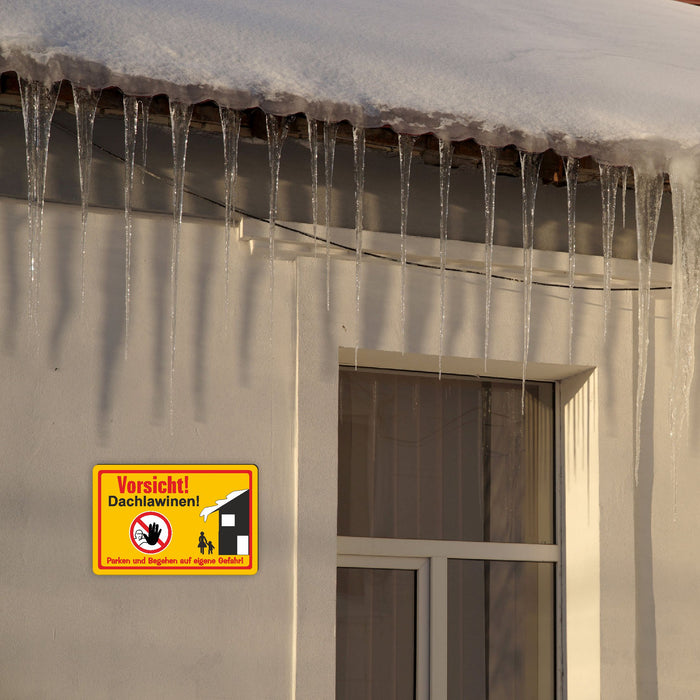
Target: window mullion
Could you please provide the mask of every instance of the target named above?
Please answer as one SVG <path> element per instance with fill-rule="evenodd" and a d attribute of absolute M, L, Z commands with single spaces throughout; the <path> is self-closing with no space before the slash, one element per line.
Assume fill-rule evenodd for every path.
<path fill-rule="evenodd" d="M 417 570 L 416 631 L 416 700 L 431 700 L 431 650 L 430 646 L 431 640 L 431 570 L 430 563 L 427 558 Z"/>
<path fill-rule="evenodd" d="M 448 559 L 444 557 L 431 557 L 430 563 L 430 700 L 447 700 L 447 687 L 448 631 L 447 627 L 448 619 L 447 587 L 448 583 Z"/>

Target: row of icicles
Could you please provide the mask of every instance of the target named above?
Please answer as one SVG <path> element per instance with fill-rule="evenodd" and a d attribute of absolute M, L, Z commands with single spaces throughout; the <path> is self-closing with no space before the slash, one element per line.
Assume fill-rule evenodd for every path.
<path fill-rule="evenodd" d="M 674 337 L 673 385 L 670 412 L 672 441 L 675 449 L 678 436 L 687 431 L 690 386 L 694 364 L 693 346 L 695 317 L 700 297 L 699 225 L 688 225 L 700 221 L 700 199 L 692 185 L 682 180 L 674 185 L 673 333 Z M 27 148 L 30 285 L 29 316 L 37 328 L 43 204 L 50 128 L 59 87 L 19 78 Z M 663 174 L 634 170 L 639 272 L 638 351 L 635 445 L 635 479 L 638 475 L 642 405 L 646 378 L 652 256 L 664 184 Z M 170 423 L 172 432 L 175 359 L 177 279 L 187 141 L 193 106 L 172 100 L 170 106 L 173 158 L 173 218 L 170 277 Z M 141 127 L 144 168 L 147 148 L 146 136 L 151 98 L 123 95 L 125 158 L 125 355 L 128 351 L 132 225 L 131 206 L 137 133 Z M 524 382 L 528 357 L 533 264 L 535 200 L 542 155 L 521 150 L 523 257 L 523 347 L 522 376 Z M 82 299 L 85 294 L 85 256 L 93 129 L 100 91 L 73 85 L 82 209 Z M 225 297 L 228 305 L 230 232 L 234 222 L 240 112 L 220 105 L 225 174 Z M 484 366 L 489 355 L 489 340 L 496 182 L 499 148 L 481 146 L 485 209 L 485 309 Z M 626 188 L 628 167 L 600 164 L 604 262 L 604 313 L 606 330 L 610 306 L 612 248 L 618 187 Z M 269 215 L 269 249 L 271 300 L 274 287 L 275 230 L 277 218 L 279 167 L 290 119 L 266 114 L 270 178 Z M 405 342 L 406 308 L 407 224 L 412 153 L 416 137 L 400 133 L 398 140 L 400 175 L 401 342 Z M 440 313 L 439 374 L 442 368 L 449 189 L 453 146 L 448 140 L 439 140 L 440 193 Z M 355 203 L 356 313 L 359 317 L 365 162 L 365 136 L 363 128 L 353 127 Z M 575 274 L 575 210 L 579 160 L 569 156 L 565 161 L 568 220 L 569 267 L 569 364 L 572 360 Z M 326 306 L 330 309 L 330 213 L 337 123 L 324 122 L 322 128 L 325 183 Z M 319 122 L 308 118 L 311 170 L 311 206 L 315 241 L 317 234 L 319 201 L 318 188 Z"/>

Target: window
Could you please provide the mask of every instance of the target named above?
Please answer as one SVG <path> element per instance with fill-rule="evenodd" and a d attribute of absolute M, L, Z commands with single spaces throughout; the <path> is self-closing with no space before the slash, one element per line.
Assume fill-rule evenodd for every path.
<path fill-rule="evenodd" d="M 554 447 L 554 385 L 528 382 L 522 411 L 520 382 L 372 370 L 341 368 L 339 387 L 339 437 L 336 698 L 554 698 L 556 682 L 556 566 L 560 556 L 556 535 Z"/>

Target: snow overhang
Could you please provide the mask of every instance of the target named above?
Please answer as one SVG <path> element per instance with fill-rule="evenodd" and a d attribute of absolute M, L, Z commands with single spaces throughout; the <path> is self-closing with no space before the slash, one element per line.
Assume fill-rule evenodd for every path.
<path fill-rule="evenodd" d="M 200 517 L 203 517 L 204 521 L 206 522 L 209 516 L 242 494 L 246 493 L 247 489 L 242 490 L 231 491 L 224 499 L 217 500 L 215 505 L 204 508 L 200 513 Z"/>
<path fill-rule="evenodd" d="M 237 109 L 256 107 L 278 114 L 304 113 L 315 118 L 371 126 L 388 125 L 399 132 L 436 134 L 454 140 L 474 139 L 483 145 L 514 145 L 532 151 L 554 150 L 563 155 L 591 155 L 603 160 L 633 164 L 644 160 L 663 170 L 676 154 L 700 156 L 700 71 L 697 60 L 700 13 L 690 5 L 662 0 L 593 0 L 577 6 L 553 0 L 419 3 L 414 0 L 377 4 L 368 0 L 332 4 L 303 0 L 290 5 L 269 0 L 238 0 L 234 3 L 163 0 L 121 2 L 64 0 L 48 4 L 40 0 L 7 0 L 0 32 L 0 70 L 47 82 L 67 79 L 87 87 L 117 86 L 129 94 L 168 94 L 170 98 L 194 103 L 210 99 Z"/>

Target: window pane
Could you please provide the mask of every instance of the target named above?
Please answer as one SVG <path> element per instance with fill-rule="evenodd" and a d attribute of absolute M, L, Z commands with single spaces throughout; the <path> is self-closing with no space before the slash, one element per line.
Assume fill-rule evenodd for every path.
<path fill-rule="evenodd" d="M 554 655 L 555 635 L 554 608 L 554 564 L 549 563 L 449 560 L 448 565 L 448 697 L 469 700 L 537 700 L 554 698 Z"/>
<path fill-rule="evenodd" d="M 350 568 L 339 568 L 337 582 L 336 700 L 378 699 L 413 700 L 415 689 L 415 637 L 416 573 L 412 570 L 397 570 Z"/>
<path fill-rule="evenodd" d="M 521 386 L 519 382 L 483 381 L 465 377 L 437 377 L 418 374 L 340 368 L 338 535 L 354 536 L 538 543 L 553 543 L 554 523 L 553 496 L 553 385 L 532 382 L 527 385 L 524 416 L 521 410 Z"/>

